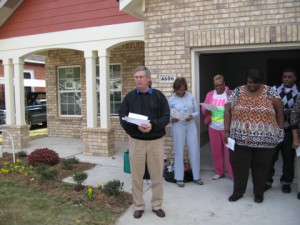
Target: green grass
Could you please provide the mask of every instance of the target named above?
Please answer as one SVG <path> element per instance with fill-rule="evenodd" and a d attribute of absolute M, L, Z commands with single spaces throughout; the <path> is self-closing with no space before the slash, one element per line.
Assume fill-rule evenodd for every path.
<path fill-rule="evenodd" d="M 97 209 L 81 206 L 76 204 L 72 205 L 61 202 L 59 198 L 40 193 L 37 192 L 34 188 L 29 185 L 23 186 L 10 179 L 2 179 L 0 182 L 0 225 L 54 225 L 107 225 L 115 223 L 119 215 L 111 209 Z"/>

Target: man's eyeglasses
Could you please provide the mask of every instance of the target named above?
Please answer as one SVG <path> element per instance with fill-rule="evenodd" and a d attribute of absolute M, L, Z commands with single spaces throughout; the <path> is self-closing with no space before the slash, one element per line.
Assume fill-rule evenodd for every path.
<path fill-rule="evenodd" d="M 134 76 L 134 79 L 137 80 L 142 79 L 146 77 L 145 75 L 141 76 Z"/>

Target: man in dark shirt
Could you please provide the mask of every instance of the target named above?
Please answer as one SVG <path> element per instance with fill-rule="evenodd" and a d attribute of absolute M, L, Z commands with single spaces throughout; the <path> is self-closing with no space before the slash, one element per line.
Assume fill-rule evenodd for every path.
<path fill-rule="evenodd" d="M 291 130 L 290 125 L 290 118 L 291 110 L 294 106 L 297 96 L 299 92 L 299 89 L 295 83 L 297 78 L 295 69 L 288 68 L 283 71 L 282 79 L 283 83 L 279 86 L 275 86 L 274 88 L 280 96 L 284 105 L 284 114 L 285 118 L 284 125 L 284 130 L 285 134 L 283 142 L 282 142 L 276 147 L 276 151 L 272 160 L 270 168 L 266 185 L 266 190 L 272 187 L 273 179 L 275 172 L 274 165 L 278 158 L 279 153 L 280 151 L 282 156 L 283 162 L 282 175 L 280 179 L 282 186 L 282 193 L 290 193 L 291 189 L 290 185 L 293 181 L 294 175 L 294 163 L 295 151 L 292 147 L 292 142 L 293 142 Z"/>
<path fill-rule="evenodd" d="M 149 69 L 144 66 L 138 66 L 134 72 L 134 78 L 137 88 L 134 90 L 129 92 L 124 98 L 120 107 L 119 114 L 121 126 L 129 136 L 130 161 L 132 180 L 132 184 L 133 200 L 135 205 L 134 218 L 140 218 L 144 212 L 145 204 L 143 198 L 143 178 L 145 170 L 145 163 L 146 161 L 151 181 L 152 197 L 151 202 L 152 206 L 152 210 L 158 217 L 165 217 L 165 213 L 162 209 L 163 195 L 163 178 L 162 178 L 164 162 L 163 161 L 164 152 L 163 143 L 163 137 L 165 134 L 165 128 L 170 120 L 170 109 L 166 98 L 161 91 L 151 88 L 151 74 Z M 123 117 L 128 116 L 129 113 L 134 113 L 147 116 L 150 122 L 139 126 L 128 122 L 122 119 Z"/>

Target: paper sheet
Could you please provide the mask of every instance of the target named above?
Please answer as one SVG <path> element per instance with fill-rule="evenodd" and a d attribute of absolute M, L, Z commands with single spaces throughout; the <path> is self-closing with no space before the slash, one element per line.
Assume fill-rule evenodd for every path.
<path fill-rule="evenodd" d="M 234 139 L 228 138 L 228 144 L 226 144 L 227 147 L 233 151 L 234 151 L 235 141 Z"/>
<path fill-rule="evenodd" d="M 212 104 L 202 103 L 200 103 L 201 106 L 208 110 L 213 111 L 217 111 L 217 109 L 218 109 L 216 105 Z"/>
<path fill-rule="evenodd" d="M 185 119 L 188 115 L 185 114 L 180 112 L 174 108 L 171 108 L 170 111 L 171 117 L 174 118 L 181 120 L 185 120 Z"/>
<path fill-rule="evenodd" d="M 147 116 L 142 115 L 133 113 L 129 113 L 129 115 L 122 118 L 124 120 L 130 123 L 135 124 L 139 126 L 148 124 L 150 121 Z"/>
<path fill-rule="evenodd" d="M 300 157 L 300 146 L 296 149 L 296 153 L 297 157 Z"/>

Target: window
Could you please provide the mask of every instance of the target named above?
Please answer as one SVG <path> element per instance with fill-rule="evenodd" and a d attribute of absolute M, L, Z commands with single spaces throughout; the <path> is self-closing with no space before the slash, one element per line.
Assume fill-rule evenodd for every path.
<path fill-rule="evenodd" d="M 59 86 L 59 93 L 60 115 L 64 116 L 68 116 L 81 115 L 81 93 L 80 72 L 80 67 L 78 66 L 74 66 L 72 67 L 60 67 L 58 68 Z"/>
<path fill-rule="evenodd" d="M 24 71 L 24 79 L 32 79 L 34 78 L 33 73 L 33 71 Z M 34 92 L 34 87 L 32 86 L 28 87 L 28 86 L 23 87 L 25 88 L 25 93 L 29 93 Z"/>
<path fill-rule="evenodd" d="M 119 108 L 121 104 L 121 86 L 122 88 L 121 81 L 121 66 L 118 64 L 111 64 L 110 67 L 110 101 L 111 115 L 117 115 L 118 113 Z M 98 110 L 98 115 L 100 115 L 100 92 L 99 94 L 100 84 L 99 67 L 97 64 L 96 71 L 97 96 Z"/>

